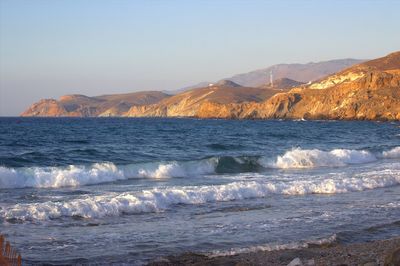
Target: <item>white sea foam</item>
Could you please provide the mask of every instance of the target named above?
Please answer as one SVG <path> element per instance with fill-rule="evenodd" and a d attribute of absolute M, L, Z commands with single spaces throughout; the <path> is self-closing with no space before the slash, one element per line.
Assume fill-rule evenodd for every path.
<path fill-rule="evenodd" d="M 286 169 L 289 168 L 302 168 L 325 167 L 336 167 L 345 166 L 351 164 L 359 164 L 372 162 L 378 160 L 373 154 L 369 152 L 364 150 L 360 150 L 336 149 L 329 151 L 324 151 L 316 149 L 309 150 L 305 149 L 296 148 L 289 151 L 285 152 L 285 154 L 277 157 L 275 161 L 271 162 L 264 159 L 260 160 L 260 163 L 267 167 L 280 168 Z"/>
<path fill-rule="evenodd" d="M 242 248 L 233 248 L 229 250 L 221 251 L 214 251 L 207 255 L 211 257 L 230 256 L 245 253 L 264 251 L 286 250 L 290 249 L 294 249 L 307 248 L 311 245 L 319 245 L 330 244 L 335 242 L 337 238 L 336 234 L 329 237 L 320 239 L 315 239 L 298 242 L 293 242 L 285 244 L 270 244 L 260 245 Z"/>
<path fill-rule="evenodd" d="M 400 158 L 400 146 L 398 147 L 396 147 L 388 151 L 386 151 L 382 152 L 382 156 L 385 158 Z"/>
<path fill-rule="evenodd" d="M 273 194 L 297 195 L 310 194 L 326 194 L 354 192 L 396 185 L 400 185 L 400 169 L 391 169 L 391 170 L 367 173 L 353 177 L 337 177 L 333 178 L 313 177 L 305 180 L 275 181 L 266 182 L 260 181 L 241 181 L 220 185 L 187 186 L 158 188 L 133 193 L 129 192 L 120 194 L 114 193 L 109 193 L 99 196 L 87 196 L 64 202 L 51 202 L 20 204 L 5 206 L 0 210 L 0 214 L 5 218 L 15 218 L 25 220 L 45 220 L 54 218 L 78 216 L 89 218 L 95 218 L 107 216 L 116 216 L 126 213 L 130 214 L 162 211 L 170 209 L 179 204 L 186 204 L 195 205 L 210 202 L 218 202 L 256 198 L 261 198 Z"/>
<path fill-rule="evenodd" d="M 96 163 L 89 166 L 81 166 L 71 165 L 67 167 L 38 167 L 14 168 L 0 167 L 0 188 L 22 188 L 26 187 L 47 188 L 52 188 L 72 186 L 78 186 L 108 182 L 133 178 L 156 178 L 185 177 L 213 173 L 215 168 L 215 160 L 209 159 L 200 161 L 176 163 L 178 162 L 155 163 L 135 164 L 120 166 L 108 162 L 102 163 Z"/>
<path fill-rule="evenodd" d="M 134 178 L 156 178 L 185 177 L 200 176 L 214 173 L 219 161 L 217 157 L 203 160 L 183 162 L 162 162 L 124 165 L 118 166 L 110 162 L 98 163 L 87 166 L 72 165 L 65 167 L 37 167 L 11 168 L 0 166 L 0 189 L 9 188 L 22 188 L 26 187 L 47 188 L 54 188 L 72 186 L 78 186 L 103 183 Z M 297 148 L 290 150 L 279 156 L 272 162 L 264 158 L 257 161 L 265 167 L 284 168 L 340 167 L 352 164 L 358 164 L 367 163 L 375 161 L 379 158 L 400 158 L 400 146 L 383 152 L 377 156 L 367 151 L 359 150 L 336 149 L 329 151 L 322 151 L 317 149 L 309 150 Z M 244 163 L 243 159 L 235 156 L 234 160 L 238 163 Z"/>
<path fill-rule="evenodd" d="M 72 165 L 64 168 L 60 167 L 41 167 L 19 168 L 12 168 L 0 167 L 0 188 L 11 188 L 34 187 L 53 187 L 76 186 L 84 184 L 92 184 L 117 180 L 124 179 L 124 173 L 113 164 L 111 163 L 97 163 L 88 167 Z"/>

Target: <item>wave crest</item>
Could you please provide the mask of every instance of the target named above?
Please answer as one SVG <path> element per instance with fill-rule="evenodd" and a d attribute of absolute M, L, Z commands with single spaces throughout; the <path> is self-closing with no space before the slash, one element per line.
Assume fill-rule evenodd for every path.
<path fill-rule="evenodd" d="M 400 146 L 398 147 L 396 147 L 388 151 L 384 151 L 382 154 L 383 157 L 385 158 L 389 158 L 393 159 L 400 158 Z"/>
<path fill-rule="evenodd" d="M 89 167 L 72 165 L 64 168 L 58 167 L 42 167 L 20 168 L 12 168 L 0 167 L 0 188 L 46 187 L 56 187 L 75 186 L 108 182 L 124 179 L 124 173 L 113 164 L 111 163 L 95 163 Z"/>
<path fill-rule="evenodd" d="M 56 188 L 61 187 L 89 185 L 128 179 L 131 178 L 161 178 L 194 176 L 213 173 L 216 161 L 214 160 L 201 160 L 201 161 L 177 163 L 179 162 L 157 163 L 133 164 L 129 165 L 119 166 L 109 162 L 101 163 L 97 163 L 87 166 L 81 166 L 71 165 L 67 167 L 44 167 L 14 168 L 0 167 L 0 189 L 9 188 L 23 188 L 27 187 L 46 188 Z"/>
<path fill-rule="evenodd" d="M 100 196 L 86 196 L 65 202 L 49 202 L 25 204 L 18 204 L 6 207 L 0 210 L 0 214 L 7 219 L 11 218 L 25 220 L 45 220 L 63 217 L 80 216 L 86 218 L 97 218 L 107 216 L 118 216 L 125 213 L 132 214 L 163 211 L 172 208 L 178 204 L 196 205 L 211 202 L 218 202 L 256 198 L 261 198 L 273 194 L 295 195 L 312 194 L 328 194 L 354 192 L 397 185 L 400 185 L 400 170 L 392 169 L 391 170 L 367 173 L 360 177 L 313 178 L 306 180 L 264 182 L 260 181 L 241 181 L 220 185 L 186 186 L 177 187 L 157 188 L 134 193 L 129 192 L 120 194 L 110 193 Z"/>
<path fill-rule="evenodd" d="M 275 161 L 271 163 L 267 162 L 264 162 L 265 165 L 270 167 L 286 169 L 291 168 L 303 168 L 326 167 L 338 167 L 345 166 L 351 164 L 359 164 L 372 162 L 378 160 L 373 154 L 369 152 L 364 150 L 360 150 L 336 149 L 329 151 L 325 151 L 314 149 L 309 150 L 305 149 L 296 148 L 289 151 L 285 152 L 285 154 L 277 157 Z"/>
<path fill-rule="evenodd" d="M 372 162 L 382 158 L 393 159 L 400 158 L 400 146 L 387 151 L 384 151 L 376 156 L 369 151 L 361 150 L 336 149 L 329 151 L 324 151 L 316 149 L 309 150 L 297 148 L 287 151 L 273 161 L 264 157 L 254 156 L 243 156 L 233 157 L 229 156 L 213 157 L 203 160 L 179 162 L 175 161 L 171 162 L 163 162 L 147 163 L 124 165 L 116 165 L 109 162 L 97 163 L 86 166 L 72 165 L 65 167 L 39 167 L 11 168 L 0 166 L 0 189 L 33 187 L 40 188 L 52 188 L 89 185 L 128 179 L 135 178 L 154 178 L 158 179 L 176 177 L 193 177 L 216 173 L 221 174 L 254 173 L 263 172 L 268 168 L 278 168 L 282 169 L 295 168 L 340 167 L 352 164 L 360 164 Z"/>

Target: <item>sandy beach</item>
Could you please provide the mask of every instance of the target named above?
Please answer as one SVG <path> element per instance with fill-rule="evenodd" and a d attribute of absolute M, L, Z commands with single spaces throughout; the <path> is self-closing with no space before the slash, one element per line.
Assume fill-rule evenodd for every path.
<path fill-rule="evenodd" d="M 273 266 L 288 265 L 292 266 L 299 265 L 316 265 L 327 266 L 346 265 L 351 266 L 355 265 L 370 266 L 380 265 L 395 266 L 400 265 L 400 236 L 398 238 L 346 245 L 336 244 L 313 246 L 307 248 L 286 250 L 264 251 L 245 253 L 229 256 L 209 257 L 205 255 L 190 253 L 186 253 L 176 256 L 170 256 L 148 263 L 152 266 L 187 265 L 269 265 Z M 302 264 L 296 264 L 296 257 L 300 260 Z"/>

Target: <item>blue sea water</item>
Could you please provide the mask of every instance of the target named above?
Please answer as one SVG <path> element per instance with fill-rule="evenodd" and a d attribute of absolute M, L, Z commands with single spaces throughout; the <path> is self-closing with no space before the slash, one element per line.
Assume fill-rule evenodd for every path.
<path fill-rule="evenodd" d="M 190 251 L 214 256 L 259 250 L 305 246 L 310 243 L 340 242 L 345 243 L 387 238 L 400 235 L 400 122 L 279 121 L 103 118 L 0 118 L 0 233 L 4 234 L 20 252 L 26 264 L 68 264 L 83 263 L 106 264 L 116 263 L 141 264 L 163 256 Z"/>

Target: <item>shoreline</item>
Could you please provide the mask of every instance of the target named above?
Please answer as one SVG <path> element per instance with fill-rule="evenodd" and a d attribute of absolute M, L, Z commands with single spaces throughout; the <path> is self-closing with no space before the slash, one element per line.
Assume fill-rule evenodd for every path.
<path fill-rule="evenodd" d="M 309 247 L 296 249 L 287 249 L 268 251 L 259 251 L 236 254 L 237 255 L 215 256 L 211 257 L 203 254 L 189 252 L 178 255 L 167 256 L 150 262 L 146 265 L 154 266 L 191 265 L 195 266 L 204 265 L 259 265 L 278 266 L 292 264 L 291 266 L 300 265 L 332 266 L 341 265 L 381 266 L 396 266 L 400 265 L 400 236 L 395 238 L 360 243 L 346 244 L 340 244 L 336 243 L 317 245 L 309 245 Z M 294 263 L 297 258 L 303 263 L 299 264 Z"/>
<path fill-rule="evenodd" d="M 381 119 L 352 118 L 339 118 L 341 117 L 333 118 L 313 118 L 293 117 L 271 118 L 247 118 L 225 117 L 217 117 L 183 116 L 23 116 L 19 115 L 17 116 L 0 116 L 0 118 L 33 118 L 46 119 L 51 118 L 57 119 L 64 118 L 87 119 L 113 119 L 117 118 L 128 119 L 172 119 L 207 120 L 223 120 L 232 121 L 230 120 L 239 121 L 292 121 L 296 122 L 303 121 L 301 122 L 312 121 L 323 122 L 327 121 L 354 122 L 358 121 L 363 122 L 400 122 L 400 119 L 389 119 L 385 118 Z"/>

